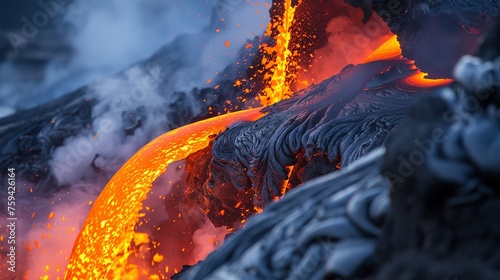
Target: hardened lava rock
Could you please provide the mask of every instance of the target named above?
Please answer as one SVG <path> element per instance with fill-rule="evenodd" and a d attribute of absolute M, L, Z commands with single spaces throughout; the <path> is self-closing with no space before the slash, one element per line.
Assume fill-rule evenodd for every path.
<path fill-rule="evenodd" d="M 301 183 L 315 176 L 323 175 L 341 167 L 347 167 L 354 161 L 381 146 L 389 132 L 400 123 L 411 105 L 418 96 L 433 91 L 436 87 L 417 86 L 406 83 L 407 79 L 416 72 L 409 60 L 399 60 L 377 61 L 355 66 L 350 65 L 339 74 L 294 96 L 267 109 L 267 115 L 255 122 L 239 125 L 229 129 L 217 137 L 213 143 L 212 154 L 213 158 L 209 165 L 210 175 L 206 183 L 206 188 L 231 185 L 243 192 L 251 188 L 255 194 L 254 203 L 261 208 L 284 194 L 287 179 L 289 185 Z M 323 161 L 313 161 L 312 157 L 323 157 Z M 322 169 L 313 166 L 322 165 L 331 167 Z"/>
<path fill-rule="evenodd" d="M 252 218 L 243 229 L 227 239 L 223 247 L 210 255 L 207 259 L 180 275 L 178 279 L 323 279 L 324 275 L 335 275 L 346 278 L 358 275 L 361 267 L 368 269 L 371 265 L 377 238 L 381 231 L 380 227 L 388 204 L 387 189 L 387 181 L 381 176 L 379 170 L 384 149 L 379 149 L 341 172 L 336 172 L 312 181 L 292 191 L 277 203 L 270 205 L 263 213 Z"/>
<path fill-rule="evenodd" d="M 264 212 L 250 219 L 245 228 L 230 237 L 221 248 L 208 256 L 206 260 L 177 274 L 175 279 L 259 279 L 406 280 L 410 279 L 427 280 L 453 279 L 482 280 L 500 279 L 500 215 L 500 192 L 498 186 L 500 175 L 500 108 L 498 102 L 500 78 L 500 56 L 491 59 L 491 54 L 499 52 L 500 21 L 492 33 L 486 37 L 478 57 L 463 57 L 455 71 L 456 83 L 418 101 L 396 130 L 390 134 L 383 147 L 375 150 L 342 170 L 317 178 L 287 193 L 283 199 L 270 205 Z"/>

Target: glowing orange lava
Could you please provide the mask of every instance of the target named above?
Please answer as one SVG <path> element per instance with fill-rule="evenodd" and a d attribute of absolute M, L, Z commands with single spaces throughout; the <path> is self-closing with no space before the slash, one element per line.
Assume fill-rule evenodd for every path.
<path fill-rule="evenodd" d="M 274 18 L 269 24 L 265 35 L 270 36 L 273 29 L 278 31 L 274 38 L 276 43 L 274 47 L 266 44 L 261 45 L 261 49 L 264 51 L 265 55 L 261 62 L 268 72 L 263 78 L 267 81 L 267 85 L 260 96 L 261 104 L 265 106 L 271 105 L 279 101 L 292 95 L 290 86 L 294 81 L 297 75 L 290 69 L 299 67 L 296 63 L 292 61 L 294 55 L 289 48 L 292 32 L 292 27 L 296 9 L 300 2 L 295 6 L 291 5 L 292 0 L 286 0 L 284 4 L 284 12 L 283 16 Z"/>
<path fill-rule="evenodd" d="M 396 35 L 392 37 L 379 47 L 363 61 L 366 63 L 378 60 L 383 60 L 402 59 L 402 51 Z M 421 71 L 415 66 L 411 67 L 417 71 L 411 76 L 403 81 L 408 85 L 416 87 L 432 87 L 445 86 L 450 84 L 454 80 L 450 79 L 433 79 L 427 78 L 428 74 Z"/>
<path fill-rule="evenodd" d="M 363 63 L 366 63 L 379 60 L 384 60 L 397 59 L 401 58 L 402 54 L 401 48 L 396 35 L 394 35 L 380 46 L 363 61 Z"/>
<path fill-rule="evenodd" d="M 169 164 L 182 159 L 194 152 L 206 147 L 209 143 L 210 136 L 219 133 L 235 123 L 246 121 L 255 121 L 261 117 L 260 108 L 223 115 L 188 125 L 169 132 L 153 140 L 134 155 L 111 179 L 95 202 L 74 245 L 72 253 L 65 275 L 65 279 L 138 279 L 140 274 L 144 275 L 144 271 L 139 271 L 138 267 L 128 263 L 128 257 L 132 254 L 131 243 L 138 244 L 147 244 L 149 240 L 147 234 L 133 231 L 135 226 L 139 220 L 143 202 L 151 188 L 152 184 L 166 169 Z M 151 275 L 152 279 L 159 279 L 157 275 Z"/>
<path fill-rule="evenodd" d="M 405 80 L 405 82 L 409 85 L 416 87 L 433 87 L 446 86 L 450 84 L 453 80 L 451 79 L 435 79 L 425 78 L 427 77 L 427 73 L 421 72 L 420 70 L 416 70 L 418 71 L 413 75 Z"/>

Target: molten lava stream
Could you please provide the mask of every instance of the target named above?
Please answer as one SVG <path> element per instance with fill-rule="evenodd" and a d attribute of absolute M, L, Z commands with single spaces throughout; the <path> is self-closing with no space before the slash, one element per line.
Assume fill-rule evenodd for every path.
<path fill-rule="evenodd" d="M 425 77 L 427 77 L 427 73 L 421 72 L 420 70 L 416 70 L 418 71 L 413 75 L 412 76 L 405 79 L 405 84 L 406 83 L 411 86 L 416 87 L 433 87 L 446 86 L 450 84 L 453 80 L 451 79 L 430 79 Z"/>
<path fill-rule="evenodd" d="M 275 42 L 275 46 L 269 46 L 264 43 L 261 47 L 266 55 L 261 62 L 266 68 L 270 70 L 263 78 L 269 81 L 263 91 L 263 95 L 260 95 L 261 103 L 264 106 L 271 105 L 279 101 L 290 97 L 292 94 L 290 86 L 295 81 L 296 75 L 290 68 L 298 66 L 292 61 L 293 55 L 289 47 L 292 34 L 292 27 L 297 6 L 301 4 L 301 0 L 293 7 L 292 0 L 286 0 L 284 3 L 284 15 L 274 18 L 269 24 L 266 34 L 268 36 L 272 33 L 272 29 L 278 30 L 277 34 L 274 38 Z"/>
<path fill-rule="evenodd" d="M 365 59 L 363 62 L 364 63 L 381 60 L 385 60 L 400 59 L 402 56 L 402 51 L 400 47 L 400 45 L 397 39 L 397 35 L 394 35 L 380 46 L 367 57 Z"/>
<path fill-rule="evenodd" d="M 396 35 L 392 37 L 379 47 L 362 62 L 367 63 L 374 61 L 383 60 L 402 59 L 402 53 L 401 48 Z M 404 83 L 412 87 L 420 87 L 424 88 L 429 87 L 436 87 L 449 85 L 453 80 L 451 79 L 433 79 L 427 78 L 427 73 L 421 72 L 414 64 L 412 68 L 416 70 L 414 74 L 404 80 Z M 415 61 L 409 61 L 413 64 Z"/>
<path fill-rule="evenodd" d="M 143 203 L 151 189 L 153 183 L 166 169 L 168 165 L 184 158 L 190 154 L 206 147 L 209 143 L 211 135 L 217 134 L 236 123 L 244 121 L 253 121 L 261 118 L 260 108 L 227 114 L 191 124 L 169 132 L 155 139 L 138 151 L 113 177 L 106 186 L 96 201 L 89 214 L 75 243 L 65 275 L 65 279 L 137 279 L 148 274 L 147 270 L 142 270 L 128 262 L 130 256 L 136 252 L 131 249 L 138 245 L 149 246 L 149 239 L 147 234 L 138 232 L 134 230 L 141 216 L 140 212 L 143 208 Z M 151 261 L 158 261 L 163 256 L 151 256 Z M 151 275 L 149 279 L 161 279 L 156 275 Z"/>

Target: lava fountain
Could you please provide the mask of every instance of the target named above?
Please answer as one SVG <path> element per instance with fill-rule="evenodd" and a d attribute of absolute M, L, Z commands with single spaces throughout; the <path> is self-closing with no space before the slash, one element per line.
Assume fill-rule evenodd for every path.
<path fill-rule="evenodd" d="M 266 70 L 264 78 L 267 82 L 262 94 L 259 95 L 262 106 L 267 106 L 275 103 L 292 95 L 290 85 L 294 82 L 296 75 L 290 70 L 298 65 L 292 60 L 295 54 L 291 52 L 289 46 L 292 35 L 292 28 L 297 7 L 301 1 L 294 5 L 292 4 L 292 0 L 286 0 L 283 8 L 284 10 L 283 15 L 278 15 L 273 18 L 269 24 L 266 31 L 265 36 L 271 36 L 274 30 L 278 31 L 274 37 L 275 45 L 271 46 L 267 44 L 260 45 L 261 51 L 265 54 L 261 62 Z"/>

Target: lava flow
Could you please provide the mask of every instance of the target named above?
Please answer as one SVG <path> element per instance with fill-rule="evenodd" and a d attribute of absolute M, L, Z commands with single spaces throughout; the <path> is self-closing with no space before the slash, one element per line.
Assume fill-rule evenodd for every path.
<path fill-rule="evenodd" d="M 292 95 L 290 87 L 296 77 L 295 73 L 290 69 L 299 65 L 292 61 L 294 54 L 290 51 L 289 46 L 292 34 L 292 28 L 296 10 L 301 1 L 299 1 L 296 5 L 292 5 L 292 0 L 286 0 L 283 7 L 284 11 L 283 16 L 276 16 L 269 24 L 265 35 L 269 37 L 274 29 L 278 32 L 274 38 L 275 42 L 275 46 L 270 46 L 262 43 L 261 48 L 265 55 L 261 62 L 265 69 L 269 71 L 264 77 L 268 85 L 264 88 L 263 93 L 260 97 L 262 106 L 267 106 L 275 103 Z"/>
<path fill-rule="evenodd" d="M 140 212 L 143 208 L 143 202 L 153 183 L 166 169 L 169 164 L 182 159 L 195 152 L 209 145 L 211 135 L 217 134 L 236 122 L 258 120 L 262 115 L 259 109 L 253 109 L 220 116 L 183 127 L 164 134 L 147 145 L 134 155 L 112 178 L 96 201 L 76 241 L 64 279 L 80 279 L 84 276 L 88 279 L 137 279 L 141 275 L 148 275 L 149 271 L 129 262 L 129 258 L 134 252 L 131 247 L 149 242 L 148 234 L 136 232 L 135 228 L 141 216 Z M 401 50 L 394 36 L 367 58 L 366 62 L 383 59 L 401 59 Z M 446 84 L 449 80 L 441 80 L 437 81 L 425 79 L 423 73 L 416 69 L 416 73 L 405 81 L 413 85 L 434 86 Z M 154 279 L 159 279 L 158 275 L 150 275 Z M 177 266 L 171 265 L 172 270 Z"/>
<path fill-rule="evenodd" d="M 95 202 L 75 243 L 69 264 L 64 279 L 136 279 L 138 275 L 138 268 L 128 264 L 127 260 L 132 253 L 131 242 L 140 243 L 148 238 L 143 234 L 133 231 L 140 217 L 139 211 L 143 208 L 143 201 L 150 190 L 153 182 L 164 172 L 169 164 L 182 159 L 190 154 L 207 146 L 211 135 L 217 134 L 237 122 L 257 120 L 262 116 L 259 108 L 224 115 L 192 124 L 169 132 L 157 138 L 145 146 L 130 159 L 113 177 Z"/>
<path fill-rule="evenodd" d="M 133 252 L 131 243 L 139 244 L 150 241 L 144 233 L 137 233 L 134 229 L 141 216 L 140 212 L 143 207 L 143 202 L 153 183 L 166 169 L 169 164 L 182 159 L 191 154 L 207 146 L 209 142 L 209 136 L 216 134 L 236 122 L 254 120 L 260 118 L 259 108 L 246 111 L 225 115 L 183 127 L 165 134 L 150 143 L 138 152 L 115 174 L 99 197 L 91 211 L 74 246 L 71 258 L 64 279 L 80 279 L 83 275 L 89 279 L 122 279 L 126 277 L 137 279 L 139 275 L 139 270 L 137 266 L 128 262 L 129 257 Z M 268 72 L 264 77 L 268 82 L 260 102 L 266 106 L 291 96 L 290 84 L 294 78 L 289 70 L 292 54 L 289 49 L 289 45 L 296 6 L 293 6 L 291 0 L 285 2 L 283 17 L 274 18 L 269 25 L 266 35 L 270 35 L 273 29 L 277 31 L 275 38 L 276 44 L 272 47 L 265 45 L 260 46 L 266 55 L 262 62 Z"/>
<path fill-rule="evenodd" d="M 372 53 L 369 56 L 364 59 L 363 63 L 366 63 L 378 60 L 382 60 L 399 59 L 402 57 L 402 52 L 396 35 L 394 35 L 380 46 Z"/>
<path fill-rule="evenodd" d="M 392 37 L 379 47 L 362 62 L 367 63 L 374 61 L 381 60 L 402 59 L 402 53 L 401 48 L 396 35 L 392 36 Z M 429 87 L 436 87 L 449 85 L 453 80 L 451 79 L 431 79 L 427 78 L 428 74 L 421 71 L 416 66 L 412 65 L 412 67 L 416 72 L 410 77 L 406 78 L 404 82 L 408 85 L 414 87 L 420 87 L 424 88 Z M 409 61 L 413 64 L 415 62 Z"/>

